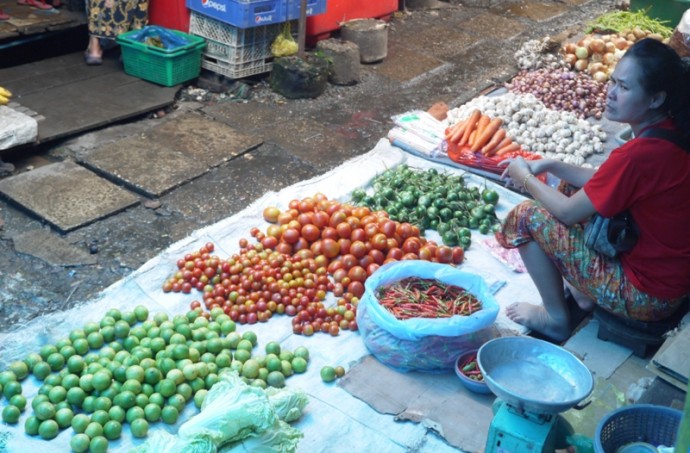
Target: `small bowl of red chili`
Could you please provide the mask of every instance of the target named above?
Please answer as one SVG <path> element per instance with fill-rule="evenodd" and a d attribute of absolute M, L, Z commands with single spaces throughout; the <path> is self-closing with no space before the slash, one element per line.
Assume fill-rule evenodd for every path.
<path fill-rule="evenodd" d="M 456 374 L 464 386 L 472 392 L 483 394 L 489 394 L 492 392 L 484 381 L 483 376 L 477 361 L 477 350 L 473 349 L 462 353 L 457 360 L 454 369 Z"/>

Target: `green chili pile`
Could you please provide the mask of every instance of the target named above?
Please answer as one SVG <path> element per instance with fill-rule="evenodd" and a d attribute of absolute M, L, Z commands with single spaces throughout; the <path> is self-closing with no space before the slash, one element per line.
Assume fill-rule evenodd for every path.
<path fill-rule="evenodd" d="M 482 308 L 479 300 L 465 289 L 458 286 L 445 284 L 437 280 L 414 277 L 409 277 L 377 289 L 377 297 L 380 304 L 400 320 L 415 318 L 447 318 L 455 315 L 468 316 L 478 311 Z"/>

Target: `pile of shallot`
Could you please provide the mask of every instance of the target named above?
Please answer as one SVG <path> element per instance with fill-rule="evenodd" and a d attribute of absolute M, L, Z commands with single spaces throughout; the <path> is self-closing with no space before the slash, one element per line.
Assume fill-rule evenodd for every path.
<path fill-rule="evenodd" d="M 564 68 L 557 69 L 540 69 L 533 71 L 521 71 L 511 81 L 506 84 L 506 88 L 511 92 L 525 94 L 532 94 L 550 109 L 573 112 L 577 117 L 582 118 L 594 117 L 596 119 L 601 119 L 605 105 L 606 91 L 606 83 L 599 82 L 584 74 L 570 71 Z"/>

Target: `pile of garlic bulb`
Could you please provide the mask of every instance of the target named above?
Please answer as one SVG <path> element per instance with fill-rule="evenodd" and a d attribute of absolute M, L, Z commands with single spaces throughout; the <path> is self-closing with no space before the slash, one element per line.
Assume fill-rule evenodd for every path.
<path fill-rule="evenodd" d="M 516 51 L 515 56 L 518 68 L 525 70 L 532 70 L 544 68 L 553 69 L 567 67 L 567 63 L 559 51 L 558 53 L 559 44 L 547 37 L 540 40 L 536 39 L 527 41 Z"/>
<path fill-rule="evenodd" d="M 604 145 L 607 135 L 600 126 L 579 118 L 572 112 L 552 110 L 548 108 L 534 96 L 530 94 L 523 95 L 509 92 L 501 95 L 483 95 L 473 99 L 459 107 L 450 110 L 446 121 L 451 125 L 467 118 L 476 109 L 489 116 L 501 118 L 508 136 L 522 145 L 524 149 L 547 158 L 552 158 L 583 167 L 592 167 L 585 160 L 592 154 L 604 152 Z"/>

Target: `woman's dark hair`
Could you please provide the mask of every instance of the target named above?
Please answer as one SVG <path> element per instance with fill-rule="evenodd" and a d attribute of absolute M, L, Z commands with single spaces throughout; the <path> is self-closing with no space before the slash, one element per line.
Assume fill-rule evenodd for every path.
<path fill-rule="evenodd" d="M 642 75 L 640 82 L 643 89 L 650 95 L 662 91 L 666 92 L 666 98 L 660 109 L 667 111 L 674 120 L 680 131 L 686 135 L 690 134 L 690 65 L 679 56 L 676 51 L 667 45 L 655 39 L 646 38 L 638 41 L 625 51 L 624 58 L 635 58 L 639 63 Z"/>

